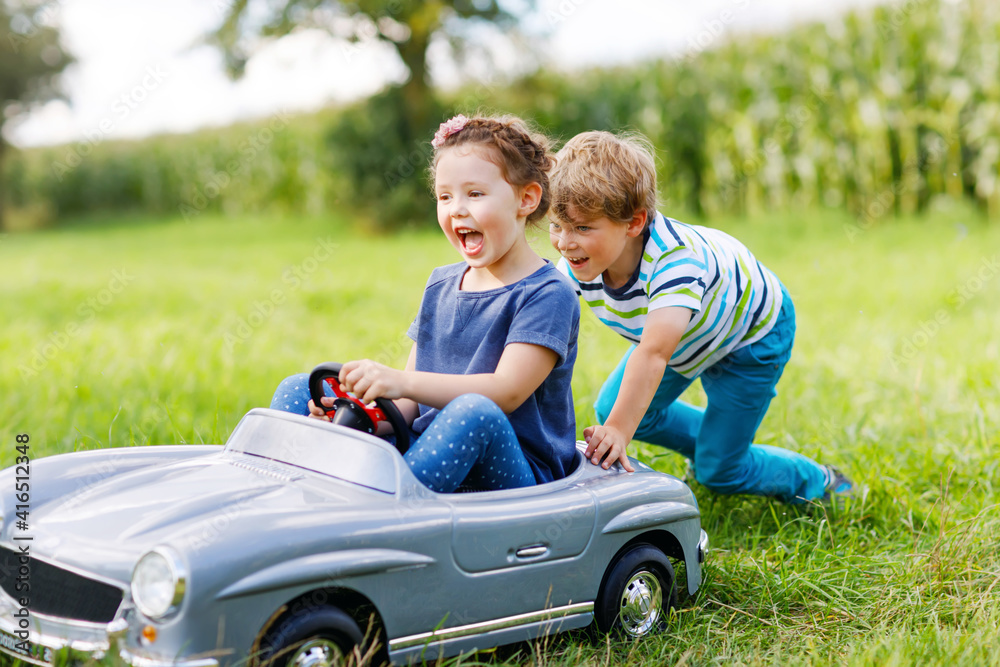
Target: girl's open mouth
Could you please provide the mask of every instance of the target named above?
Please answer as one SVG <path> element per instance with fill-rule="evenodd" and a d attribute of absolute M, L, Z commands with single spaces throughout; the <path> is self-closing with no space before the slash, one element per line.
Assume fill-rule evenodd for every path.
<path fill-rule="evenodd" d="M 470 256 L 474 256 L 482 250 L 484 242 L 484 235 L 478 231 L 467 229 L 458 229 L 456 232 L 465 253 Z"/>
<path fill-rule="evenodd" d="M 575 268 L 579 268 L 586 264 L 590 257 L 577 258 L 573 258 L 567 257 L 566 258 L 571 267 Z"/>

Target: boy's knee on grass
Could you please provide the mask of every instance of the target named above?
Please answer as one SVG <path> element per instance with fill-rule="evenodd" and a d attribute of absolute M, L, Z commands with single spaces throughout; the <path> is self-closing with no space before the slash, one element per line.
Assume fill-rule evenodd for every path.
<path fill-rule="evenodd" d="M 703 486 L 713 492 L 722 495 L 729 495 L 740 493 L 743 486 L 735 470 L 722 470 L 715 468 L 698 467 L 696 463 L 694 471 L 696 480 Z"/>

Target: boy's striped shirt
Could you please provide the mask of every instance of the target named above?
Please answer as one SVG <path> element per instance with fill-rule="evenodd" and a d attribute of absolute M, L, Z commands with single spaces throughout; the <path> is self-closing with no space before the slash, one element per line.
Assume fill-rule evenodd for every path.
<path fill-rule="evenodd" d="M 658 214 L 646 230 L 643 256 L 630 282 L 619 289 L 606 288 L 600 275 L 595 281 L 581 282 L 575 278 L 565 257 L 558 264 L 559 270 L 570 277 L 578 292 L 605 324 L 634 344 L 640 341 L 648 312 L 662 307 L 681 306 L 695 311 L 669 363 L 669 367 L 687 377 L 694 377 L 732 351 L 762 338 L 774 325 L 782 304 L 781 286 L 776 276 L 759 262 L 742 243 L 721 231 L 682 223 Z"/>

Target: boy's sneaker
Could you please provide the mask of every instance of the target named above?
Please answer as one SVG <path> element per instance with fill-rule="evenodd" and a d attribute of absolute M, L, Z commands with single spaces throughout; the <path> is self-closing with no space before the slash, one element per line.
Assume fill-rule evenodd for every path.
<path fill-rule="evenodd" d="M 836 468 L 829 465 L 824 465 L 826 476 L 825 491 L 821 500 L 824 502 L 830 502 L 836 498 L 849 498 L 854 496 L 854 485 L 850 479 Z"/>

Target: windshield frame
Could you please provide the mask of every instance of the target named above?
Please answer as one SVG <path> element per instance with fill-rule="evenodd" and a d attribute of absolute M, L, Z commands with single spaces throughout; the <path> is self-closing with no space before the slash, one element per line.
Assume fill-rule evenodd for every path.
<path fill-rule="evenodd" d="M 225 446 L 225 452 L 237 452 L 270 460 L 299 468 L 388 494 L 397 493 L 397 468 L 399 455 L 391 445 L 373 436 L 329 423 L 268 409 L 256 408 L 247 413 L 231 434 Z"/>

